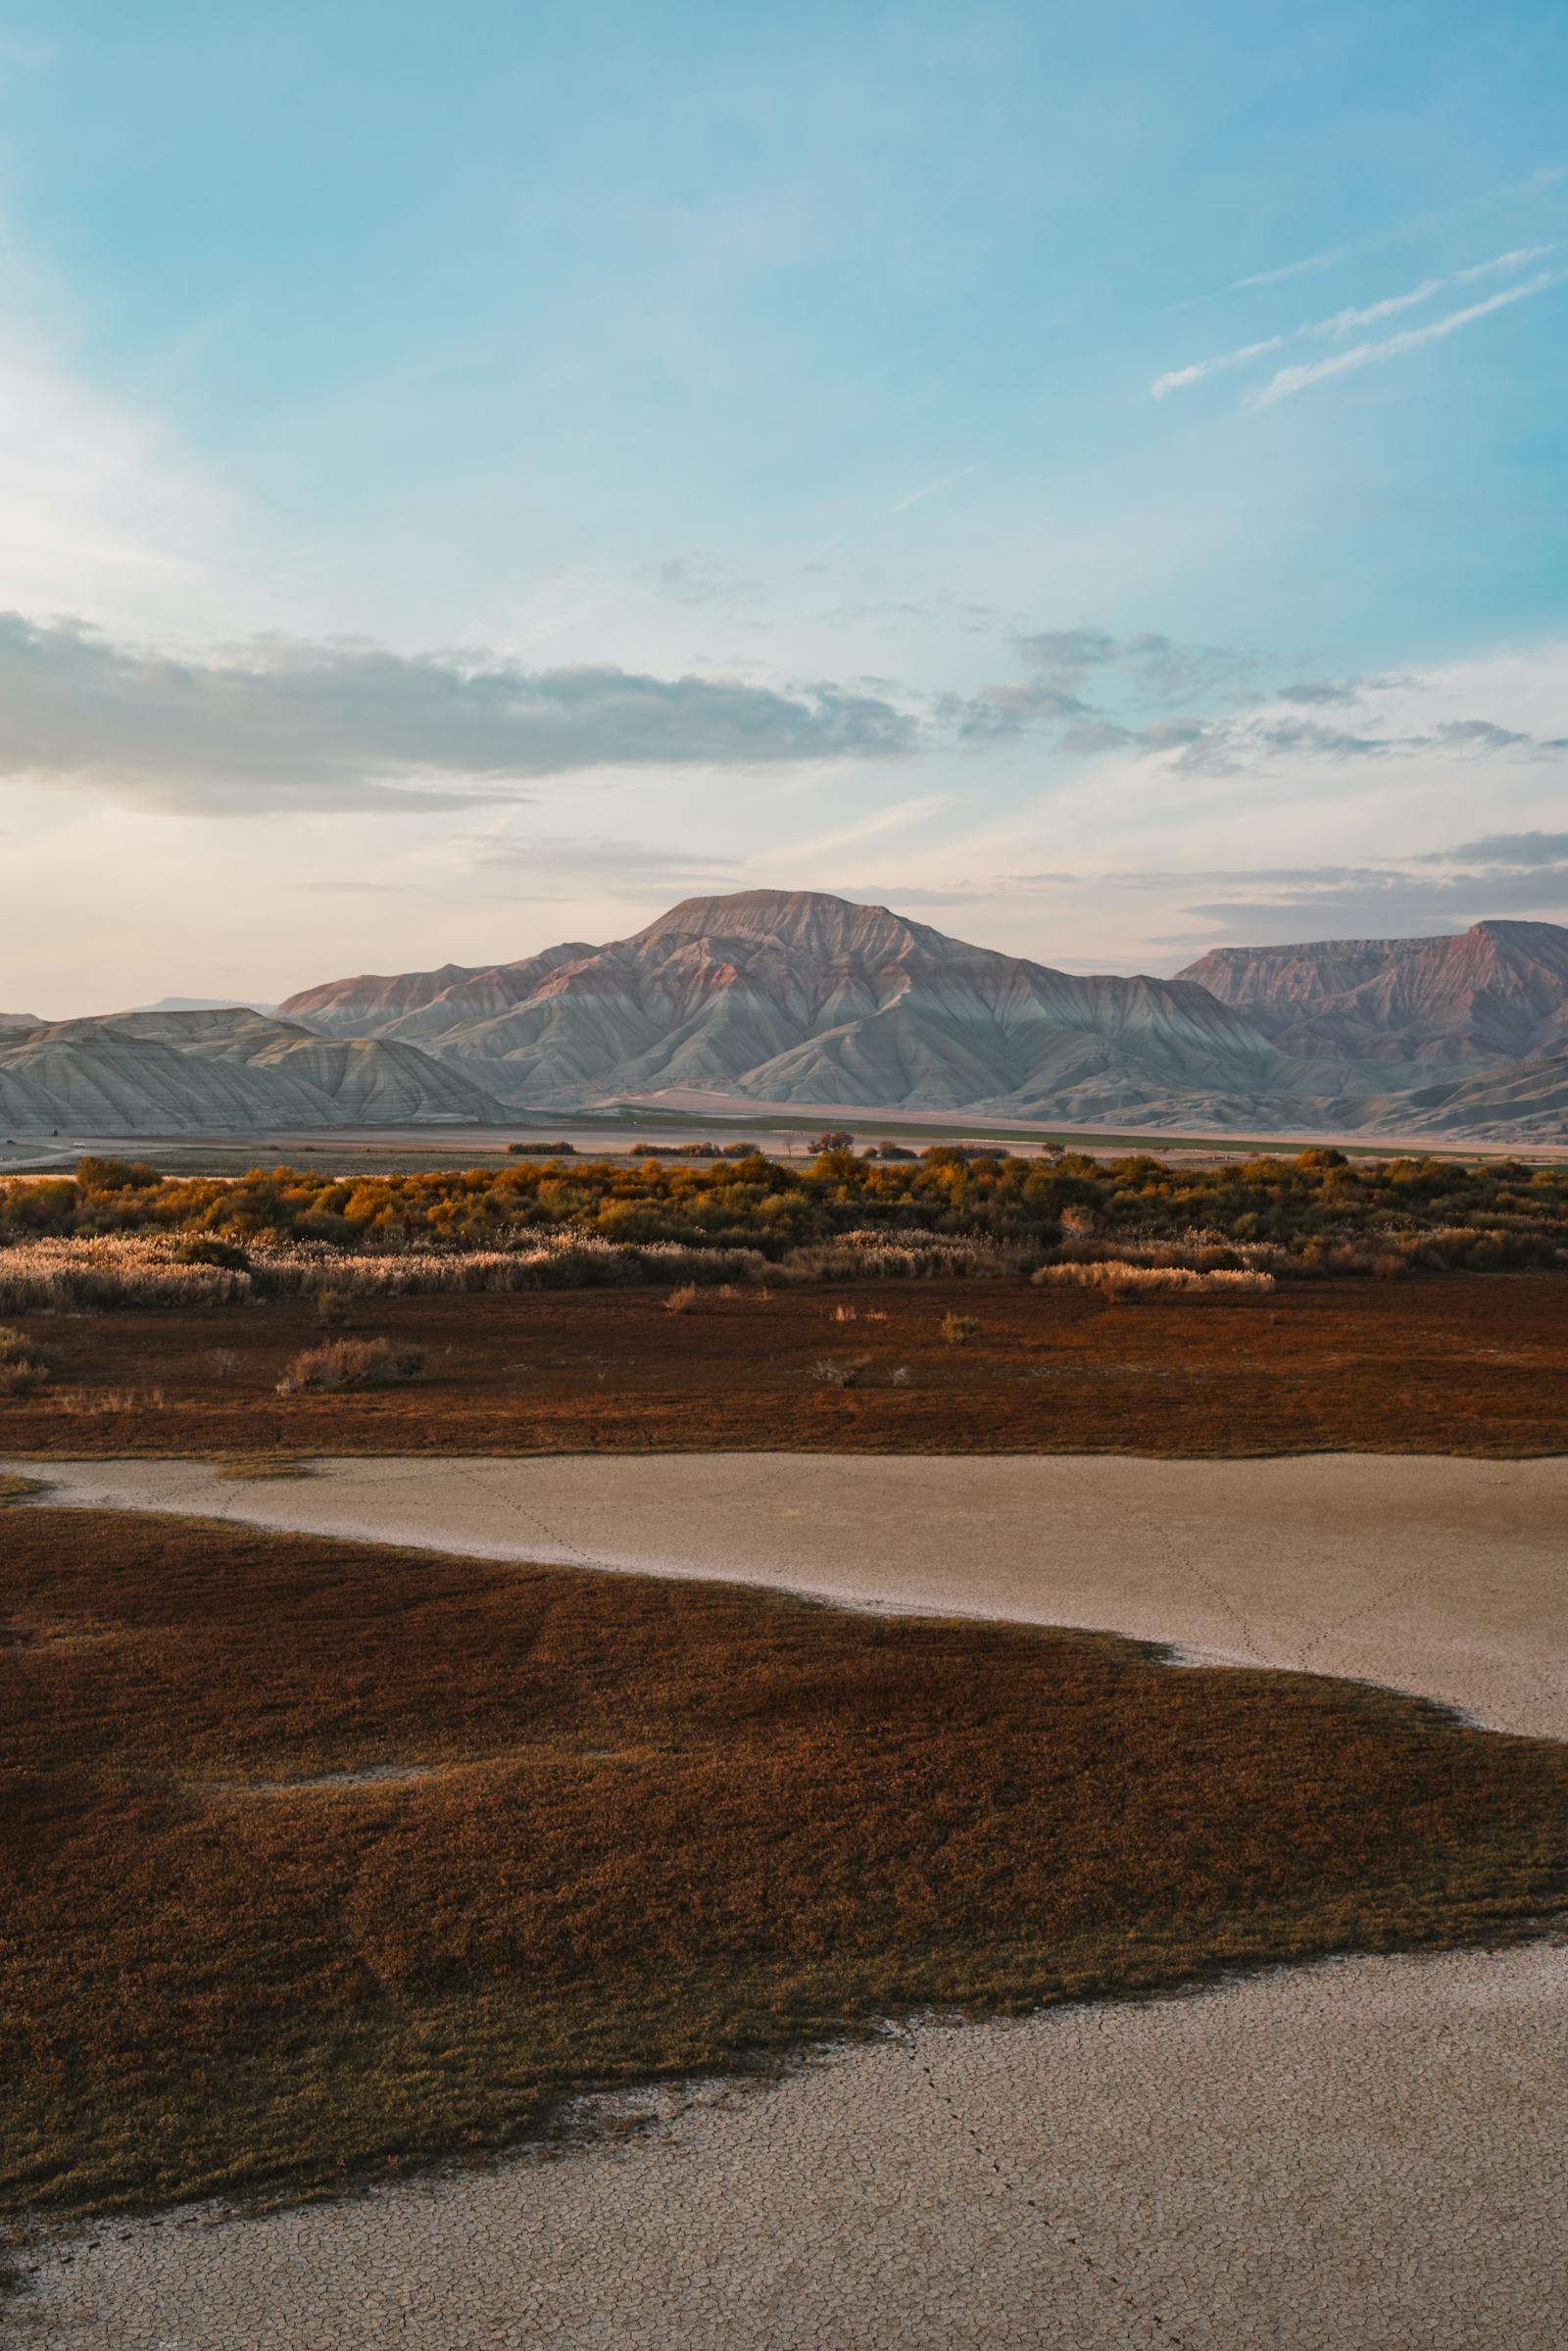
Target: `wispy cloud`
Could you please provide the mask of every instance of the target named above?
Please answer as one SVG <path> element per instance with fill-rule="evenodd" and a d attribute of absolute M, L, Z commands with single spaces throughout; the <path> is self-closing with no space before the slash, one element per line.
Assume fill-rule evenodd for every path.
<path fill-rule="evenodd" d="M 1543 271 L 1530 280 L 1450 314 L 1421 328 L 1405 330 L 1376 342 L 1363 343 L 1320 361 L 1280 369 L 1248 404 L 1254 411 L 1263 411 L 1321 382 L 1398 358 L 1446 337 L 1468 325 L 1561 283 L 1568 274 L 1562 271 Z"/>
<path fill-rule="evenodd" d="M 890 515 L 900 514 L 974 473 L 979 469 L 977 464 L 969 464 L 896 500 L 887 511 Z"/>
<path fill-rule="evenodd" d="M 1222 287 L 1165 306 L 1168 313 L 1176 313 L 1204 305 L 1232 294 L 1276 284 L 1303 275 L 1331 269 L 1347 257 L 1351 248 L 1342 246 L 1299 259 L 1294 262 L 1241 277 Z"/>
<path fill-rule="evenodd" d="M 642 576 L 649 580 L 657 592 L 674 601 L 693 606 L 716 604 L 735 606 L 757 604 L 760 592 L 756 583 L 738 576 L 718 563 L 700 557 L 676 557 L 643 567 Z"/>
<path fill-rule="evenodd" d="M 791 842 L 770 853 L 770 860 L 799 860 L 842 850 L 908 827 L 946 809 L 951 804 L 950 794 L 932 794 L 891 804 L 864 816 L 806 840 Z"/>
<path fill-rule="evenodd" d="M 1242 367 L 1307 338 L 1343 339 L 1346 335 L 1421 305 L 1445 291 L 1480 281 L 1493 274 L 1526 268 L 1557 249 L 1549 244 L 1527 248 L 1517 248 L 1442 276 L 1428 277 L 1417 285 L 1359 308 L 1348 308 L 1327 317 L 1303 321 L 1293 328 L 1163 373 L 1152 383 L 1152 395 L 1157 402 L 1219 373 Z M 1505 299 L 1517 299 L 1524 289 L 1513 289 Z M 1324 364 L 1323 372 L 1339 371 Z"/>

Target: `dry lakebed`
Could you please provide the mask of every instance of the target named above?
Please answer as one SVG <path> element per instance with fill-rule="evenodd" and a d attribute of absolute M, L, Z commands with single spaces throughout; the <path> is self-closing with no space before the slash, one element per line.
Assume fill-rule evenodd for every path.
<path fill-rule="evenodd" d="M 766 2085 L 703 2082 L 616 2102 L 629 2132 L 589 2115 L 580 2144 L 252 2217 L 204 2207 L 44 2231 L 25 2249 L 26 2285 L 0 2322 L 26 2351 L 369 2351 L 369 2346 L 765 2346 L 1143 2345 L 1328 2351 L 1544 2351 L 1568 2337 L 1563 2114 L 1568 2111 L 1568 1945 L 1551 1936 L 1502 1949 L 1337 1959 L 1145 2001 L 1067 2006 L 983 2025 L 929 2019 L 802 2064 Z M 1172 1644 L 1184 1656 L 1360 1679 L 1438 1699 L 1497 1731 L 1568 1738 L 1568 1462 L 1340 1455 L 1258 1461 L 1155 1462 L 1108 1455 L 937 1459 L 754 1455 L 319 1461 L 301 1479 L 236 1483 L 190 1461 L 46 1463 L 50 1502 L 168 1512 L 508 1558 L 775 1586 L 860 1608 L 1090 1627 Z"/>

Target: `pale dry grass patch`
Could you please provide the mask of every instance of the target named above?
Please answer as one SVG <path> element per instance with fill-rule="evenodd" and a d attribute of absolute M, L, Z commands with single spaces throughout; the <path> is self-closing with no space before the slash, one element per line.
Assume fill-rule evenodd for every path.
<path fill-rule="evenodd" d="M 1186 1266 L 1131 1263 L 1117 1258 L 1089 1262 L 1064 1262 L 1041 1268 L 1032 1277 L 1037 1286 L 1092 1287 L 1113 1295 L 1131 1295 L 1222 1293 L 1230 1295 L 1267 1293 L 1276 1289 L 1275 1276 L 1268 1271 L 1220 1268 L 1202 1272 Z"/>
<path fill-rule="evenodd" d="M 340 1340 L 298 1353 L 277 1383 L 276 1394 L 285 1396 L 304 1392 L 318 1393 L 398 1385 L 416 1379 L 426 1366 L 425 1350 L 417 1346 L 397 1347 L 384 1337 L 368 1340 Z"/>

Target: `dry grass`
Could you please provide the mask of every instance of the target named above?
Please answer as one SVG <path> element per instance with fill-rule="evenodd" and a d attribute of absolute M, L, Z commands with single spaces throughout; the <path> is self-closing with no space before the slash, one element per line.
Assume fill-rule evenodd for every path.
<path fill-rule="evenodd" d="M 275 1242 L 241 1250 L 155 1232 L 23 1240 L 0 1249 L 0 1308 L 16 1312 L 220 1306 L 262 1298 L 303 1297 L 320 1300 L 318 1318 L 331 1328 L 346 1320 L 351 1300 L 371 1298 L 521 1291 L 667 1282 L 674 1276 L 690 1283 L 755 1282 L 767 1270 L 767 1259 L 747 1248 L 692 1247 L 673 1242 L 618 1243 L 566 1226 L 503 1249 L 478 1247 L 397 1249 L 361 1253 L 315 1242 Z M 224 1261 L 211 1262 L 211 1249 L 224 1248 Z"/>
<path fill-rule="evenodd" d="M 253 1482 L 305 1479 L 317 1475 L 315 1462 L 283 1454 L 237 1455 L 220 1464 L 216 1473 L 220 1479 L 236 1482 Z"/>
<path fill-rule="evenodd" d="M 694 1307 L 698 1295 L 695 1285 L 686 1284 L 670 1292 L 664 1299 L 664 1310 L 671 1314 L 685 1314 Z"/>
<path fill-rule="evenodd" d="M 8 1507 L 36 1498 L 50 1491 L 48 1482 L 10 1472 L 0 1472 L 0 1507 Z"/>
<path fill-rule="evenodd" d="M 49 1376 L 48 1367 L 35 1343 L 27 1334 L 6 1326 L 0 1326 L 0 1397 L 18 1397 L 29 1396 L 45 1384 Z"/>
<path fill-rule="evenodd" d="M 1472 1730 L 1411 1700 L 1308 1677 L 1160 1666 L 1134 1644 L 1101 1636 L 846 1613 L 721 1587 L 530 1569 L 236 1528 L 49 1508 L 14 1513 L 0 1550 L 0 2207 L 148 2206 L 204 2193 L 311 2189 L 498 2146 L 548 2127 L 572 2093 L 741 2063 L 931 2003 L 976 2013 L 1165 1983 L 1269 1958 L 1515 1935 L 1568 1896 L 1568 1749 Z"/>
<path fill-rule="evenodd" d="M 988 1284 L 979 1333 L 964 1347 L 944 1344 L 941 1316 L 976 1307 L 973 1283 L 875 1283 L 848 1292 L 780 1286 L 762 1313 L 749 1285 L 728 1300 L 713 1287 L 675 1332 L 658 1287 L 391 1298 L 376 1303 L 373 1330 L 427 1353 L 425 1380 L 410 1387 L 275 1394 L 291 1359 L 321 1341 L 307 1298 L 216 1308 L 200 1316 L 165 1311 L 41 1316 L 28 1328 L 53 1367 L 48 1386 L 0 1405 L 6 1458 L 166 1452 L 452 1452 L 759 1448 L 902 1451 L 1124 1450 L 1184 1456 L 1368 1450 L 1517 1456 L 1568 1450 L 1568 1324 L 1560 1276 L 1530 1275 L 1289 1284 L 1270 1294 L 1139 1294 L 1139 1306 L 1092 1286 Z M 810 1365 L 858 1342 L 911 1374 L 908 1386 L 879 1377 L 844 1393 L 811 1382 Z M 836 1298 L 859 1304 L 858 1323 L 842 1328 L 828 1319 Z M 214 1377 L 215 1345 L 239 1358 L 229 1377 Z"/>
<path fill-rule="evenodd" d="M 420 1347 L 396 1347 L 385 1336 L 367 1340 L 339 1340 L 303 1351 L 292 1360 L 277 1384 L 277 1395 L 287 1396 L 303 1392 L 326 1393 L 338 1391 L 392 1387 L 417 1379 L 425 1368 L 425 1351 Z"/>
<path fill-rule="evenodd" d="M 1184 1293 L 1257 1294 L 1272 1292 L 1276 1287 L 1274 1274 L 1260 1270 L 1219 1268 L 1203 1271 L 1181 1265 L 1132 1262 L 1121 1259 L 1062 1262 L 1041 1267 L 1032 1278 L 1038 1286 L 1075 1286 L 1099 1289 L 1113 1294 L 1142 1295 Z"/>

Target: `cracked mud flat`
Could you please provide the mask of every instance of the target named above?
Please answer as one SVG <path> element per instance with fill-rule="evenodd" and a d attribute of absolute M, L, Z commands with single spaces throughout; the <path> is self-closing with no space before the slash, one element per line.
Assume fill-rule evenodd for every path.
<path fill-rule="evenodd" d="M 321 1459 L 312 1479 L 234 1484 L 210 1463 L 156 1460 L 1 1463 L 48 1482 L 51 1501 L 156 1509 L 488 1556 L 757 1583 L 858 1605 L 1114 1630 L 1210 1658 L 1366 1679 L 1440 1699 L 1494 1727 L 1568 1737 L 1568 1456 L 1517 1461 L 1372 1454 L 1185 1462 L 1112 1455 L 974 1457 L 721 1453 L 681 1455 Z"/>
<path fill-rule="evenodd" d="M 12 2340 L 34 2351 L 364 2351 L 393 2341 L 431 2351 L 527 2346 L 1055 2346 L 1081 2351 L 1145 2344 L 1218 2351 L 1544 2351 L 1568 2339 L 1566 1942 L 1498 1952 L 1352 1960 L 1273 1973 L 1196 1997 L 1051 2012 L 1032 2021 L 920 2031 L 827 2058 L 773 2085 L 646 2102 L 653 2121 L 637 2135 L 255 2220 L 198 2214 L 109 2226 L 44 2246 L 35 2289 L 5 2308 Z M 1337 1457 L 1273 1463 L 746 1457 L 331 1464 L 307 1488 L 234 1490 L 199 1464 L 49 1465 L 57 1499 L 124 1502 L 487 1552 L 758 1580 L 856 1602 L 1106 1626 L 1214 1654 L 1364 1676 L 1442 1697 L 1499 1727 L 1568 1736 L 1568 1464 Z"/>

